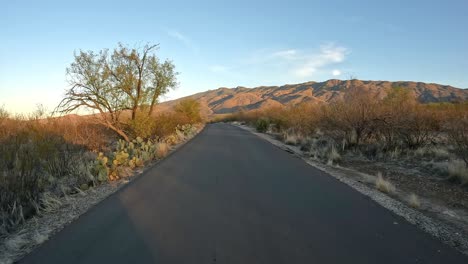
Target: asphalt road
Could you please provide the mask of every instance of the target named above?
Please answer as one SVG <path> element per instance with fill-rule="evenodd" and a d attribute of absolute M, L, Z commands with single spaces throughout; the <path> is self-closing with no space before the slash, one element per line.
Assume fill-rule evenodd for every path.
<path fill-rule="evenodd" d="M 344 184 L 305 163 L 299 159 L 244 130 L 225 124 L 207 125 L 203 132 L 176 152 L 116 193 L 100 203 L 23 259 L 21 263 L 225 263 L 361 263 L 468 263 L 468 258 L 443 244 Z"/>

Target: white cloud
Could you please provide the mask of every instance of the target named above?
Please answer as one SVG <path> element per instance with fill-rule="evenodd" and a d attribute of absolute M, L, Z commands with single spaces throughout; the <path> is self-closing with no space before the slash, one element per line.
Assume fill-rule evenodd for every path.
<path fill-rule="evenodd" d="M 332 75 L 334 76 L 338 76 L 342 74 L 343 73 L 339 70 L 336 69 L 332 71 Z"/>
<path fill-rule="evenodd" d="M 315 72 L 322 68 L 335 64 L 343 62 L 345 58 L 348 53 L 348 49 L 334 44 L 328 44 L 326 45 L 322 45 L 319 52 L 304 56 L 303 60 L 293 72 L 296 76 L 303 77 L 309 77 Z"/>
<path fill-rule="evenodd" d="M 337 45 L 333 43 L 329 43 L 320 46 L 314 50 L 307 50 L 290 48 L 274 50 L 268 49 L 262 49 L 253 51 L 250 55 L 243 59 L 241 59 L 232 65 L 225 66 L 214 64 L 208 68 L 211 72 L 220 74 L 222 73 L 237 74 L 241 73 L 246 75 L 257 74 L 264 74 L 268 75 L 275 74 L 279 74 L 288 80 L 297 79 L 298 81 L 304 79 L 317 75 L 318 76 L 326 73 L 338 76 L 343 74 L 341 70 L 337 70 L 337 65 L 344 61 L 349 53 L 348 49 L 342 46 Z"/>
<path fill-rule="evenodd" d="M 271 56 L 273 58 L 293 59 L 295 59 L 298 52 L 294 49 L 290 49 L 286 50 L 283 50 L 275 52 L 272 53 Z"/>

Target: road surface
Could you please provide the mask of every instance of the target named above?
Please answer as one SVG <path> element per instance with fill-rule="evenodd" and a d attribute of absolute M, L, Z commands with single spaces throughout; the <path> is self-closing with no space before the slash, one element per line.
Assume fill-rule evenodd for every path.
<path fill-rule="evenodd" d="M 100 203 L 23 259 L 21 263 L 226 263 L 246 264 L 251 263 L 413 263 L 468 263 L 468 258 L 438 241 L 346 185 L 305 163 L 299 159 L 244 130 L 227 124 L 211 124 L 194 139 L 125 187 Z"/>

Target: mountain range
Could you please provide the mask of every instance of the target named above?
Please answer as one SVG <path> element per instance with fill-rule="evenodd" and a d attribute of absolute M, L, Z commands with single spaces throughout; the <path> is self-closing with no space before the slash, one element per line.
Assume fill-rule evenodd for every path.
<path fill-rule="evenodd" d="M 312 81 L 298 84 L 289 84 L 281 86 L 263 86 L 252 88 L 241 87 L 229 88 L 224 87 L 195 94 L 182 98 L 161 103 L 158 108 L 163 111 L 171 108 L 182 99 L 191 98 L 200 102 L 203 114 L 207 116 L 232 113 L 241 110 L 250 110 L 261 109 L 274 106 L 284 106 L 300 104 L 304 102 L 321 103 L 329 103 L 344 99 L 346 94 L 351 87 L 358 87 L 373 94 L 377 98 L 384 98 L 389 90 L 395 87 L 399 87 L 410 90 L 419 102 L 424 103 L 447 102 L 458 102 L 468 100 L 468 89 L 461 89 L 450 86 L 431 83 L 404 81 L 391 82 L 387 81 L 340 80 L 334 79 L 322 82 L 316 82 Z"/>

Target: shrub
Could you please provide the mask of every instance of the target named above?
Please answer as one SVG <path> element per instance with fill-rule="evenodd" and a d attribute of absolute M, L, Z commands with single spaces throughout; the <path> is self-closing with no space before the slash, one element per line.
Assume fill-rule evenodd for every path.
<path fill-rule="evenodd" d="M 421 106 L 415 106 L 411 111 L 405 114 L 405 117 L 399 127 L 398 132 L 399 136 L 408 148 L 415 149 L 419 147 L 424 146 L 434 141 L 435 137 L 439 131 L 440 124 L 434 116 L 434 113 L 428 110 Z"/>
<path fill-rule="evenodd" d="M 61 193 L 60 185 L 79 186 L 83 183 L 92 180 L 91 171 L 92 158 L 84 155 L 85 148 L 67 143 L 62 137 L 48 134 L 40 130 L 29 129 L 18 131 L 17 135 L 0 140 L 0 193 L 0 229 L 6 232 L 33 214 L 40 205 L 40 196 L 45 192 Z"/>
<path fill-rule="evenodd" d="M 462 185 L 466 185 L 468 182 L 468 169 L 464 161 L 458 160 L 454 160 L 448 163 L 448 170 L 449 178 L 452 179 L 456 180 L 462 184 Z"/>
<path fill-rule="evenodd" d="M 328 107 L 325 110 L 323 122 L 323 127 L 332 135 L 337 135 L 337 140 L 345 139 L 348 146 L 355 146 L 360 144 L 366 139 L 370 137 L 375 133 L 377 124 L 379 120 L 378 116 L 380 114 L 378 110 L 379 102 L 361 87 L 357 86 L 350 88 L 343 101 L 338 101 L 333 103 Z"/>
<path fill-rule="evenodd" d="M 328 154 L 328 161 L 332 162 L 330 163 L 335 163 L 341 160 L 341 156 L 335 146 L 332 146 L 329 151 Z"/>
<path fill-rule="evenodd" d="M 446 129 L 449 135 L 449 139 L 451 143 L 455 146 L 455 151 L 458 156 L 463 160 L 468 167 L 468 103 L 466 104 L 458 105 L 453 109 L 449 112 L 449 116 L 446 122 Z"/>
<path fill-rule="evenodd" d="M 130 120 L 128 124 L 131 130 L 131 134 L 130 135 L 134 138 L 140 137 L 141 138 L 145 139 L 153 137 L 155 135 L 156 121 L 153 117 L 149 116 L 146 112 L 138 112 L 135 118 L 136 119 Z"/>
<path fill-rule="evenodd" d="M 417 195 L 413 193 L 409 196 L 409 201 L 408 201 L 410 206 L 414 208 L 420 208 L 421 204 L 419 199 Z"/>
<path fill-rule="evenodd" d="M 285 143 L 289 145 L 297 145 L 301 138 L 299 135 L 288 132 L 287 132 L 283 134 L 283 138 Z"/>
<path fill-rule="evenodd" d="M 160 159 L 164 157 L 168 154 L 169 150 L 169 147 L 167 143 L 161 142 L 159 143 L 157 143 L 156 150 L 156 157 Z"/>
<path fill-rule="evenodd" d="M 395 192 L 395 188 L 391 183 L 383 178 L 382 174 L 379 172 L 377 176 L 376 183 L 376 187 L 379 191 L 390 194 Z"/>
<path fill-rule="evenodd" d="M 156 118 L 156 122 L 155 135 L 160 138 L 164 138 L 174 134 L 175 133 L 178 126 L 181 125 L 187 124 L 186 119 L 182 116 L 176 113 L 172 112 L 165 112 L 167 113 L 162 113 L 157 116 Z"/>
<path fill-rule="evenodd" d="M 257 120 L 256 125 L 256 130 L 261 133 L 265 133 L 268 129 L 270 123 L 268 119 L 264 118 L 261 118 Z"/>
<path fill-rule="evenodd" d="M 189 98 L 181 100 L 174 108 L 174 111 L 178 114 L 183 118 L 185 122 L 179 125 L 181 125 L 190 123 L 192 124 L 196 123 L 200 123 L 202 120 L 200 113 L 200 108 L 201 110 L 200 104 L 197 100 Z"/>

